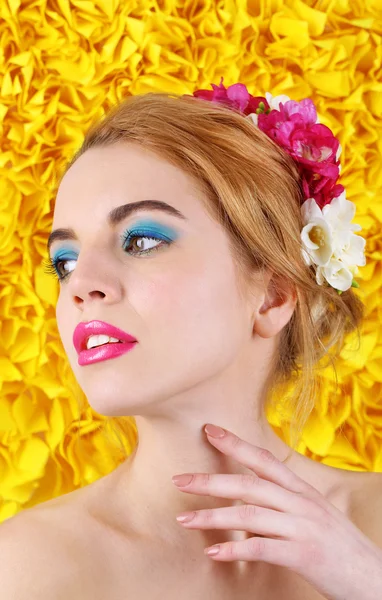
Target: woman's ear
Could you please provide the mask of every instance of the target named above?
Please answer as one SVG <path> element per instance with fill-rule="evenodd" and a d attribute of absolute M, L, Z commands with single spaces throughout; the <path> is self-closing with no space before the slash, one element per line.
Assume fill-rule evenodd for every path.
<path fill-rule="evenodd" d="M 295 308 L 297 300 L 297 296 L 295 291 L 290 284 L 280 278 L 276 277 L 273 273 L 268 273 L 264 279 L 263 298 L 263 302 L 257 310 L 255 315 L 254 330 L 260 337 L 267 338 L 277 335 L 288 322 L 291 318 Z"/>

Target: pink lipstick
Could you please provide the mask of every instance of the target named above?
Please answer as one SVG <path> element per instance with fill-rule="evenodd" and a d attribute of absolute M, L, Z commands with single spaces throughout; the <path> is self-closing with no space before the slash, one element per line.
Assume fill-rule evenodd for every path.
<path fill-rule="evenodd" d="M 136 338 L 125 332 L 119 328 L 99 320 L 79 323 L 76 327 L 73 334 L 73 343 L 78 354 L 78 364 L 81 366 L 117 357 L 129 351 L 134 348 L 137 342 Z M 112 341 L 104 339 L 94 340 L 101 344 L 87 350 L 87 342 L 90 336 L 102 336 L 100 335 L 115 338 L 119 341 Z"/>

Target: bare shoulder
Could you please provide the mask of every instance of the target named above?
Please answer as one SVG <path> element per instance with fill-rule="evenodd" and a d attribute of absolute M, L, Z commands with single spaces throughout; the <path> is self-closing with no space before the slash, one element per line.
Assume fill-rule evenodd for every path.
<path fill-rule="evenodd" d="M 84 487 L 59 497 L 48 501 L 26 510 L 0 524 L 0 577 L 2 592 L 7 591 L 2 597 L 14 600 L 46 600 L 67 600 L 70 596 L 72 600 L 85 600 L 88 596 L 83 586 L 85 581 L 93 581 L 101 594 L 103 572 L 101 554 L 97 549 L 101 546 L 102 531 L 97 531 L 97 524 L 86 511 L 86 503 L 87 493 Z M 95 599 L 104 597 L 96 593 L 91 596 Z"/>
<path fill-rule="evenodd" d="M 321 491 L 330 502 L 345 514 L 348 519 L 374 543 L 382 549 L 382 473 L 349 470 L 329 466 L 319 462 L 315 474 L 315 482 L 309 481 Z"/>
<path fill-rule="evenodd" d="M 115 573 L 114 569 L 119 560 L 121 545 L 118 532 L 108 527 L 99 516 L 98 505 L 102 499 L 103 480 L 99 480 L 89 485 L 38 505 L 19 514 L 14 518 L 0 525 L 0 546 L 4 547 L 9 539 L 13 538 L 12 564 L 19 565 L 25 562 L 28 566 L 28 583 L 36 587 L 36 600 L 68 600 L 103 600 L 111 595 L 110 591 L 114 585 Z M 123 572 L 126 577 L 129 570 L 127 566 L 133 557 L 128 544 L 123 544 L 122 548 L 126 559 Z M 28 594 L 19 596 L 10 594 L 4 597 L 16 600 L 34 600 L 34 596 Z M 0 563 L 5 552 L 0 547 Z M 23 545 L 23 554 L 20 558 L 19 547 Z M 4 531 L 4 541 L 2 542 L 2 526 Z M 0 582 L 2 578 L 2 569 L 0 565 Z"/>
<path fill-rule="evenodd" d="M 314 463 L 308 457 L 300 456 L 298 475 L 317 489 L 367 536 L 376 544 L 382 548 L 382 473 L 359 471 L 334 467 L 321 463 Z"/>
<path fill-rule="evenodd" d="M 0 576 L 2 597 L 17 600 L 38 600 L 60 600 L 66 598 L 67 584 L 71 577 L 69 562 L 67 558 L 67 547 L 58 540 L 54 532 L 50 530 L 42 523 L 32 508 L 0 524 Z"/>
<path fill-rule="evenodd" d="M 350 509 L 352 522 L 376 544 L 382 549 L 382 473 L 366 472 L 354 473 L 351 492 L 351 505 Z"/>

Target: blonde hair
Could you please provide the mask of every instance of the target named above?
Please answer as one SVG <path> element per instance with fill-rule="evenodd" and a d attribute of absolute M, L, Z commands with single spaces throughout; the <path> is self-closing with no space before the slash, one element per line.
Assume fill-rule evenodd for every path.
<path fill-rule="evenodd" d="M 275 409 L 278 402 L 277 388 L 293 381 L 292 396 L 283 399 L 285 407 L 288 400 L 292 410 L 289 443 L 293 452 L 301 438 L 302 430 L 315 404 L 318 386 L 315 374 L 318 362 L 326 355 L 334 368 L 334 358 L 328 350 L 340 352 L 346 334 L 357 329 L 364 315 L 364 305 L 351 288 L 340 295 L 331 287 L 317 284 L 313 265 L 308 267 L 302 259 L 300 233 L 303 226 L 300 207 L 303 201 L 299 173 L 295 162 L 272 140 L 239 112 L 225 106 L 192 97 L 163 93 L 149 93 L 128 97 L 110 110 L 103 120 L 91 126 L 80 148 L 65 168 L 64 174 L 83 153 L 93 147 L 105 147 L 118 142 L 134 143 L 153 151 L 194 178 L 207 200 L 206 208 L 225 228 L 229 237 L 232 255 L 243 283 L 254 273 L 269 269 L 274 273 L 275 281 L 285 283 L 297 299 L 292 317 L 280 333 L 279 344 L 266 382 L 264 411 L 271 406 Z M 119 430 L 126 431 L 123 417 L 111 417 Z"/>

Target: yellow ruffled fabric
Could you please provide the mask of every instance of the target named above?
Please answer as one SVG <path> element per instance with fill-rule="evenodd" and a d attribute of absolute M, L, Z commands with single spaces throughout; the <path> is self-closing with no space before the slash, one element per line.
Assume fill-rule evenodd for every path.
<path fill-rule="evenodd" d="M 381 326 L 382 136 L 382 13 L 380 0 L 286 0 L 158 1 L 152 0 L 58 0 L 54 3 L 4 0 L 0 3 L 0 122 L 1 126 L 0 185 L 0 522 L 29 507 L 89 483 L 114 469 L 123 458 L 107 444 L 101 429 L 111 423 L 85 404 L 79 413 L 77 401 L 81 393 L 75 390 L 56 328 L 54 308 L 59 285 L 42 272 L 46 241 L 51 228 L 57 175 L 81 143 L 88 126 L 125 95 L 157 91 L 191 94 L 197 88 L 210 88 L 210 83 L 245 83 L 252 94 L 286 94 L 297 100 L 310 96 L 316 104 L 321 122 L 332 128 L 342 144 L 342 182 L 357 208 L 355 221 L 363 227 L 361 234 L 366 237 L 366 265 L 359 272 L 360 288 L 355 291 L 367 306 L 359 350 L 354 335 L 348 337 L 337 366 L 340 388 L 336 396 L 331 368 L 322 375 L 322 394 L 306 426 L 300 452 L 314 459 L 340 468 L 382 472 L 382 330 Z M 135 421 L 126 419 L 123 446 L 128 455 L 136 443 Z M 285 440 L 287 428 L 279 423 L 277 414 L 268 414 L 270 422 Z"/>

